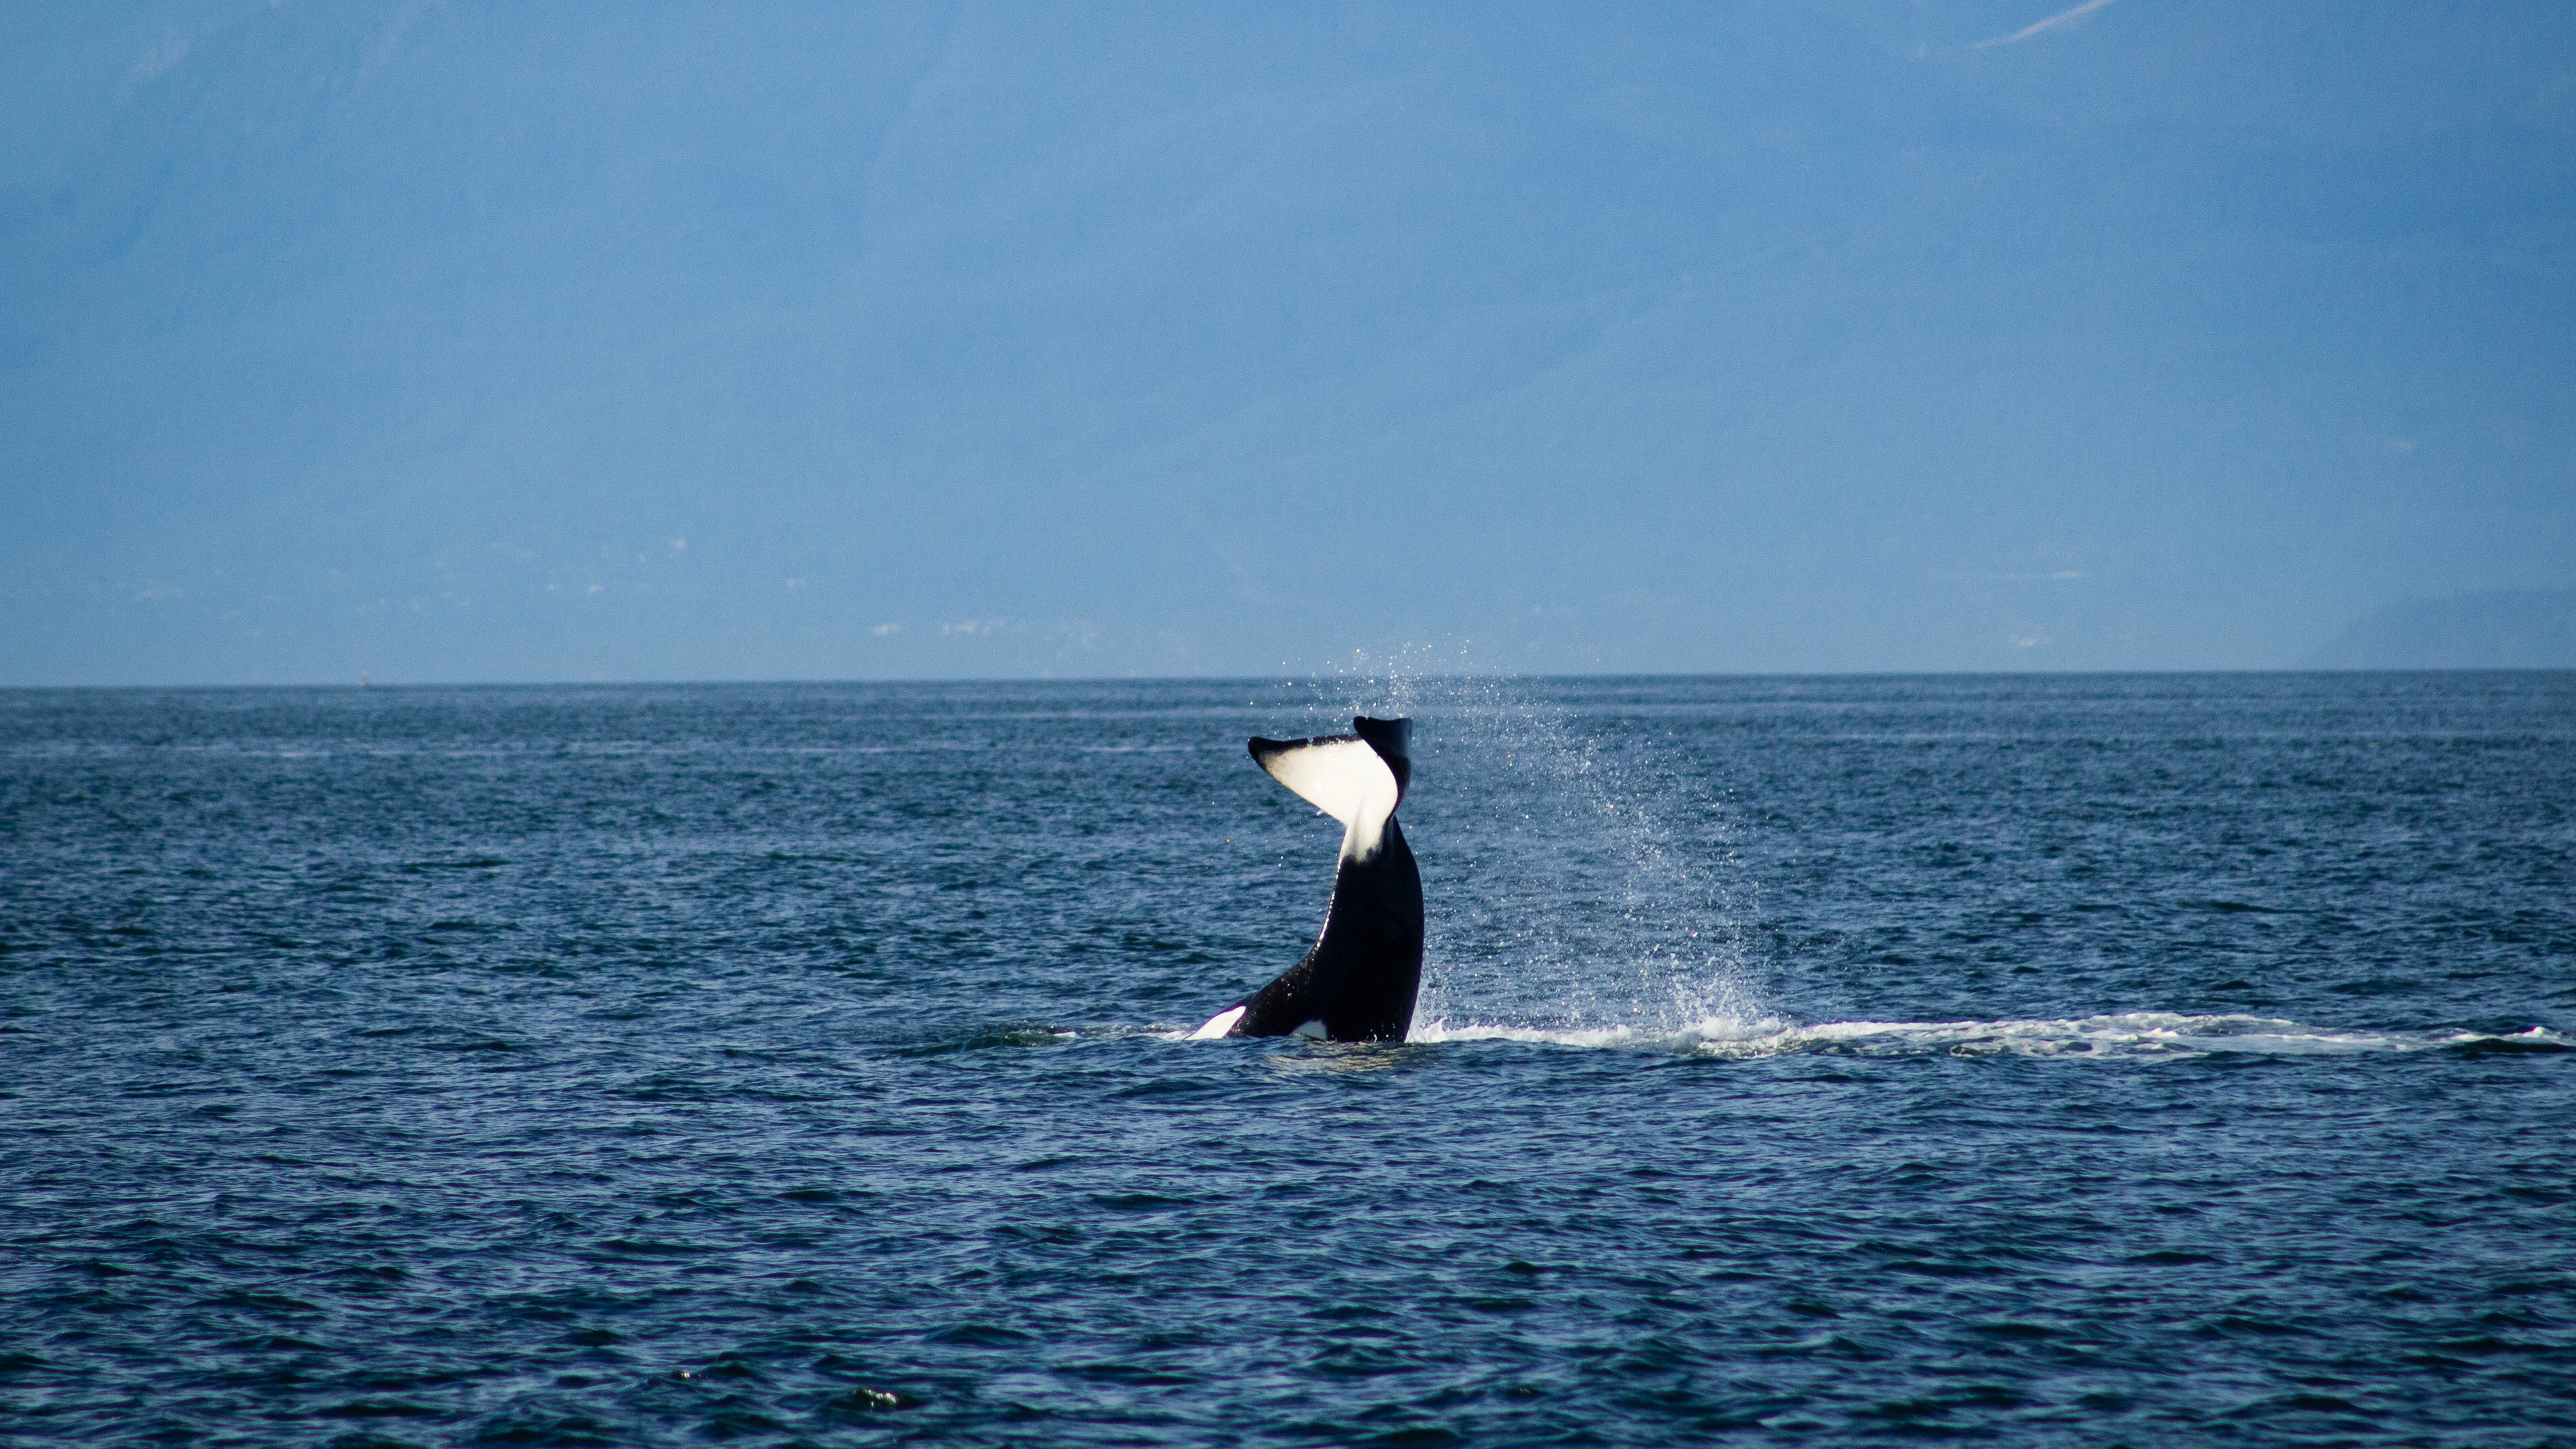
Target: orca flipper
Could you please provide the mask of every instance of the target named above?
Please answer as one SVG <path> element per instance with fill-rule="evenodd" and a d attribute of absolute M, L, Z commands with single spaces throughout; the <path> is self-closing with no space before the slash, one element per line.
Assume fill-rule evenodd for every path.
<path fill-rule="evenodd" d="M 1335 1041 L 1400 1041 L 1407 1033 L 1417 997 L 1424 938 L 1424 919 L 1418 867 L 1393 814 L 1409 784 L 1409 721 L 1357 717 L 1352 735 L 1285 741 L 1253 738 L 1249 751 L 1267 772 L 1346 826 L 1333 892 L 1317 944 L 1294 967 L 1201 1026 L 1193 1037 L 1308 1035 Z"/>

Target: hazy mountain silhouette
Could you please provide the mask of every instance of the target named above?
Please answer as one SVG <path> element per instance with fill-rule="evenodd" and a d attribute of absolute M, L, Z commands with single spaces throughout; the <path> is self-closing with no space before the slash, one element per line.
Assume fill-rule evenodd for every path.
<path fill-rule="evenodd" d="M 2342 669 L 2576 669 L 2576 589 L 2492 591 L 2393 604 L 2356 619 L 2331 644 L 2305 661 L 2312 667 Z"/>
<path fill-rule="evenodd" d="M 1702 669 L 2266 664 L 2289 658 L 2385 579 L 2556 569 L 2576 554 L 2563 379 L 2576 369 L 2574 12 L 2499 5 L 2467 25 L 2390 6 L 2280 16 L 2211 3 L 2122 5 L 1998 46 L 2057 6 L 1848 3 L 1715 6 L 632 6 L 193 4 L 18 17 L 0 177 L 0 679 L 830 675 L 1262 670 L 1412 642 L 1490 667 Z"/>

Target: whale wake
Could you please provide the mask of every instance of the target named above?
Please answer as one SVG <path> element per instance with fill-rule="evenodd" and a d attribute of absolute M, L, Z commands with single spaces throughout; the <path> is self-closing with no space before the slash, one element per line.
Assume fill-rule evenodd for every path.
<path fill-rule="evenodd" d="M 2073 1018 L 1930 1022 L 1858 1021 L 1802 1023 L 1771 1017 L 1749 1020 L 1710 1017 L 1674 1028 L 1621 1026 L 1565 1028 L 1417 1021 L 1407 1039 L 1411 1043 L 1502 1041 L 1751 1058 L 1806 1054 L 2076 1057 L 2092 1059 L 2171 1059 L 2230 1054 L 2302 1056 L 2456 1049 L 2547 1052 L 2576 1050 L 2576 1038 L 2536 1026 L 2512 1035 L 2451 1029 L 2382 1030 L 2316 1027 L 2288 1020 L 2247 1015 L 2191 1015 L 2167 1012 L 2129 1012 Z"/>

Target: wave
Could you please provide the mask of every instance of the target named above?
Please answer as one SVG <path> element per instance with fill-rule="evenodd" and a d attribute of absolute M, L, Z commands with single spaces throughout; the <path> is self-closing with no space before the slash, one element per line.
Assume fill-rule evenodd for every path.
<path fill-rule="evenodd" d="M 2298 1056 L 2460 1049 L 2475 1051 L 2576 1052 L 2576 1039 L 2536 1026 L 2512 1035 L 2451 1030 L 2379 1031 L 2312 1027 L 2288 1020 L 2248 1016 L 2136 1012 L 2074 1018 L 1933 1022 L 1846 1021 L 1808 1024 L 1769 1018 L 1748 1021 L 1712 1017 L 1675 1028 L 1558 1028 L 1417 1022 L 1407 1039 L 1411 1044 L 1501 1040 L 1586 1048 L 1614 1048 L 1748 1058 L 1798 1054 L 2020 1056 L 2139 1059 L 2166 1059 L 2227 1054 Z"/>

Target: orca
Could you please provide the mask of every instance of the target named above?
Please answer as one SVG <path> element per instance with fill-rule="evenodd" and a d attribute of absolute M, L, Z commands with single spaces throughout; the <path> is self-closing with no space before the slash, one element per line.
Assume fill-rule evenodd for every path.
<path fill-rule="evenodd" d="M 1278 978 L 1212 1017 L 1193 1034 L 1193 1039 L 1298 1035 L 1338 1042 L 1401 1041 L 1409 1030 L 1418 992 L 1424 944 L 1423 902 L 1417 865 L 1394 815 L 1409 785 L 1409 719 L 1382 720 L 1356 716 L 1352 734 L 1283 741 L 1257 737 L 1248 742 L 1251 755 L 1269 775 L 1346 826 L 1333 888 L 1316 946 Z"/>

